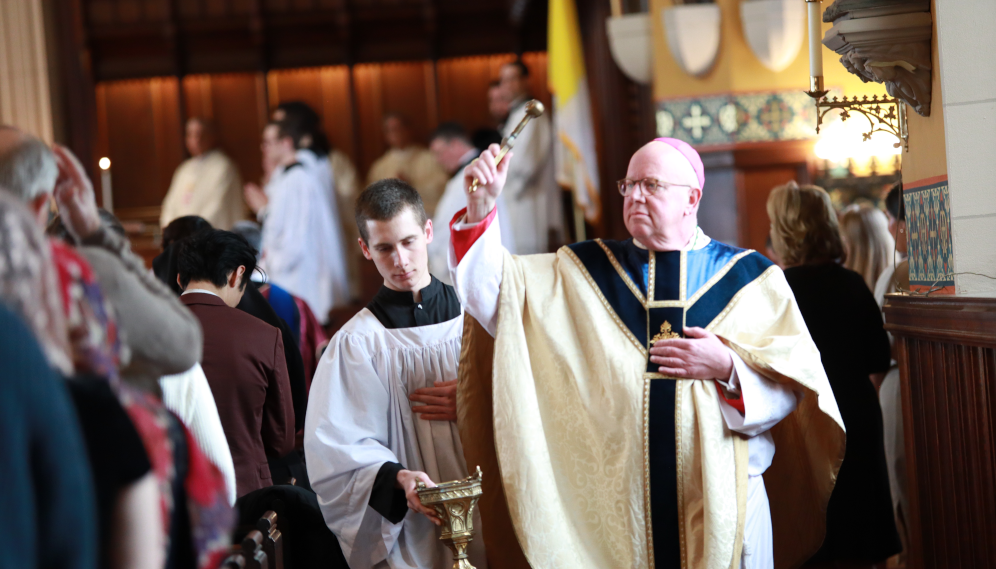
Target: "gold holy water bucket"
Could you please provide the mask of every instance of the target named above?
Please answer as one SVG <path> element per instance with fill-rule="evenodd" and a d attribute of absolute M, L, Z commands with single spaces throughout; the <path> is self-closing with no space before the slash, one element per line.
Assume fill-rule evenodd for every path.
<path fill-rule="evenodd" d="M 482 473 L 479 465 L 474 474 L 466 479 L 442 483 L 430 489 L 421 481 L 417 481 L 417 493 L 422 504 L 435 510 L 442 522 L 442 532 L 439 538 L 452 550 L 454 557 L 453 569 L 475 569 L 468 559 L 467 549 L 474 535 L 473 514 L 482 491 L 481 484 Z"/>

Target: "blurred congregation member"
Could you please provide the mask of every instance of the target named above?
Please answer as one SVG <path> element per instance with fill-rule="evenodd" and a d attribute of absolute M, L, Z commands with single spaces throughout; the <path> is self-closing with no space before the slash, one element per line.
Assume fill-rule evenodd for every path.
<path fill-rule="evenodd" d="M 242 200 L 241 181 L 237 166 L 217 145 L 217 133 L 213 123 L 203 118 L 193 117 L 187 121 L 185 128 L 185 145 L 191 156 L 177 168 L 162 206 L 159 226 L 164 227 L 177 218 L 188 215 L 195 215 L 205 218 L 215 227 L 228 229 L 237 221 L 245 217 L 245 205 Z"/>
<path fill-rule="evenodd" d="M 414 187 L 421 195 L 427 213 L 433 216 L 437 204 L 441 197 L 448 178 L 447 174 L 429 150 L 414 141 L 407 119 L 403 115 L 396 113 L 389 113 L 384 116 L 382 125 L 384 140 L 388 147 L 387 152 L 373 163 L 368 174 L 368 185 L 381 180 L 396 178 L 404 181 Z"/>
<path fill-rule="evenodd" d="M 271 116 L 272 120 L 294 122 L 300 125 L 307 134 L 301 142 L 303 148 L 310 149 L 319 158 L 319 162 L 326 161 L 331 172 L 332 184 L 331 189 L 338 221 L 343 237 L 343 246 L 348 274 L 351 296 L 355 298 L 361 294 L 361 280 L 359 268 L 360 254 L 355 244 L 358 238 L 352 212 L 355 200 L 361 189 L 361 182 L 355 167 L 349 157 L 338 148 L 332 146 L 322 127 L 319 115 L 307 104 L 299 101 L 290 101 L 279 104 Z"/>
<path fill-rule="evenodd" d="M 57 191 L 60 213 L 49 227 L 49 233 L 79 245 L 78 250 L 86 258 L 100 282 L 102 292 L 114 309 L 121 332 L 124 355 L 118 369 L 121 379 L 142 390 L 154 392 L 161 390 L 163 405 L 175 414 L 191 432 L 199 448 L 223 476 L 229 504 L 235 504 L 234 466 L 212 393 L 199 363 L 202 343 L 199 322 L 179 301 L 176 295 L 145 268 L 144 262 L 132 252 L 122 226 L 113 215 L 96 207 L 93 189 L 81 165 L 68 152 L 64 161 L 66 180 Z"/>
<path fill-rule="evenodd" d="M 231 232 L 215 230 L 196 235 L 181 242 L 178 264 L 180 284 L 184 291 L 181 300 L 202 323 L 204 343 L 202 365 L 215 397 L 235 467 L 238 497 L 273 484 L 267 457 L 282 457 L 294 449 L 294 413 L 281 335 L 279 330 L 235 308 L 241 299 L 256 265 L 255 250 L 241 237 Z"/>
<path fill-rule="evenodd" d="M 868 204 L 854 204 L 845 209 L 840 219 L 840 228 L 846 251 L 846 261 L 843 266 L 861 275 L 870 291 L 874 291 L 877 282 L 882 273 L 892 268 L 895 263 L 892 259 L 895 247 L 895 239 L 890 235 L 888 218 L 882 211 Z"/>
<path fill-rule="evenodd" d="M 321 323 L 327 323 L 331 307 L 348 302 L 349 294 L 343 251 L 326 193 L 320 180 L 306 169 L 297 159 L 299 141 L 285 122 L 272 122 L 264 128 L 262 147 L 264 159 L 276 165 L 264 191 L 250 185 L 246 186 L 245 196 L 249 205 L 263 224 L 263 237 L 261 266 L 271 281 L 306 301 Z"/>
<path fill-rule="evenodd" d="M 805 322 L 819 351 L 847 431 L 847 443 L 844 458 L 827 510 L 827 533 L 821 549 L 807 564 L 812 567 L 870 567 L 899 552 L 901 547 L 893 517 L 889 484 L 882 441 L 882 414 L 870 375 L 887 371 L 890 359 L 889 345 L 880 314 L 871 292 L 860 275 L 841 266 L 841 261 L 846 255 L 829 195 L 822 188 L 791 183 L 772 189 L 767 202 L 774 250 L 785 266 L 785 276 L 794 293 Z"/>
<path fill-rule="evenodd" d="M 245 292 L 237 306 L 238 309 L 280 330 L 284 348 L 284 355 L 293 399 L 295 427 L 299 432 L 303 427 L 307 402 L 307 394 L 304 367 L 295 336 L 289 324 L 278 316 L 266 299 L 255 287 L 246 287 Z M 195 216 L 189 216 L 184 218 L 179 218 L 163 229 L 163 252 L 153 259 L 152 265 L 157 278 L 172 289 L 176 296 L 180 296 L 183 291 L 178 282 L 178 260 L 183 241 L 201 233 L 213 231 L 212 227 L 204 220 Z"/>
<path fill-rule="evenodd" d="M 562 194 L 555 180 L 553 152 L 553 130 L 548 113 L 532 120 L 529 126 L 518 136 L 515 146 L 516 166 L 509 171 L 504 191 L 516 253 L 521 255 L 526 254 L 547 253 L 561 238 L 563 229 Z M 501 87 L 510 102 L 510 112 L 503 129 L 503 136 L 508 137 L 525 115 L 525 105 L 530 99 L 528 83 L 529 70 L 520 60 L 503 65 L 500 74 Z"/>
<path fill-rule="evenodd" d="M 0 488 L 0 503 L 5 508 L 2 529 L 6 541 L 0 563 L 3 567 L 23 567 L 88 569 L 105 565 L 106 555 L 97 556 L 106 550 L 106 527 L 97 528 L 96 520 L 106 521 L 96 495 L 85 440 L 66 387 L 58 376 L 73 374 L 67 330 L 61 310 L 58 286 L 45 241 L 25 208 L 0 188 L 0 354 L 5 364 L 0 380 L 0 462 L 3 466 L 3 484 Z M 136 479 L 149 471 L 146 459 L 144 471 L 136 473 Z M 145 459 L 140 441 L 137 446 L 140 458 Z M 126 417 L 118 404 L 118 417 Z"/>
<path fill-rule="evenodd" d="M 299 347 L 303 363 L 306 383 L 309 389 L 317 365 L 319 352 L 329 343 L 323 328 L 304 300 L 295 296 L 273 283 L 257 281 L 258 272 L 253 274 L 252 285 L 256 287 L 277 314 L 290 328 L 297 346 Z M 257 261 L 262 239 L 261 230 L 257 224 L 251 221 L 244 221 L 236 224 L 232 231 L 246 239 L 253 248 L 257 250 Z"/>
<path fill-rule="evenodd" d="M 879 389 L 879 399 L 883 414 L 884 444 L 894 508 L 901 535 L 907 537 L 907 521 L 910 512 L 905 454 L 905 443 L 899 370 L 894 360 Z M 896 241 L 896 263 L 888 267 L 879 278 L 874 293 L 880 307 L 884 306 L 886 294 L 907 290 L 909 286 L 905 208 L 902 196 L 902 181 L 892 187 L 885 200 L 890 232 Z"/>
<path fill-rule="evenodd" d="M 467 205 L 466 192 L 464 188 L 463 169 L 474 160 L 481 150 L 474 146 L 469 139 L 463 127 L 456 122 L 442 123 L 432 134 L 430 140 L 430 148 L 440 165 L 451 175 L 433 216 L 433 240 L 428 244 L 429 270 L 437 278 L 447 284 L 452 284 L 447 261 L 450 238 L 449 223 L 457 213 Z M 500 198 L 498 204 L 500 220 L 506 224 L 512 223 L 506 216 L 504 200 Z M 515 254 L 514 242 L 509 232 L 503 243 L 510 253 Z"/>
<path fill-rule="evenodd" d="M 888 220 L 888 230 L 895 242 L 895 251 L 889 251 L 890 261 L 873 288 L 878 305 L 883 307 L 886 294 L 909 289 L 909 273 L 907 257 L 908 244 L 906 232 L 906 223 L 905 206 L 902 194 L 902 182 L 898 181 L 890 190 L 886 197 L 885 203 Z"/>

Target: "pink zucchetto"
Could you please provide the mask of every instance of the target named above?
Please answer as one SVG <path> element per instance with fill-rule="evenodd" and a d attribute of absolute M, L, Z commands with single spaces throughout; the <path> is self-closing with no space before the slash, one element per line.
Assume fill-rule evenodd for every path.
<path fill-rule="evenodd" d="M 653 139 L 654 141 L 664 143 L 672 147 L 682 154 L 692 168 L 696 175 L 699 183 L 699 189 L 703 189 L 705 179 L 704 170 L 704 166 L 700 156 L 692 146 L 681 140 L 673 138 L 667 138 L 662 137 Z"/>

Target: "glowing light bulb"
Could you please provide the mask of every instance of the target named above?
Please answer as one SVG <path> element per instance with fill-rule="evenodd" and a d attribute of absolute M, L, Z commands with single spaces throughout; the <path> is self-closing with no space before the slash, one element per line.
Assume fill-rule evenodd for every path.
<path fill-rule="evenodd" d="M 111 162 L 109 158 L 107 157 L 103 157 L 99 159 L 98 164 L 100 169 L 103 170 L 107 170 L 111 167 Z"/>

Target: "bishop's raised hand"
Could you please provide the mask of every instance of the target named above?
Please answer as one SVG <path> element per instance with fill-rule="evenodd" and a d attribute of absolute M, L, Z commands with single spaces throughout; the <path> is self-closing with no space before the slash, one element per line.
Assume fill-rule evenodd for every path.
<path fill-rule="evenodd" d="M 484 219 L 494 208 L 498 197 L 501 193 L 506 181 L 509 167 L 513 154 L 510 150 L 497 165 L 496 158 L 500 152 L 500 148 L 498 144 L 493 144 L 468 166 L 464 172 L 464 180 L 468 203 L 466 222 L 475 223 Z M 475 178 L 480 182 L 476 191 L 468 192 Z"/>

